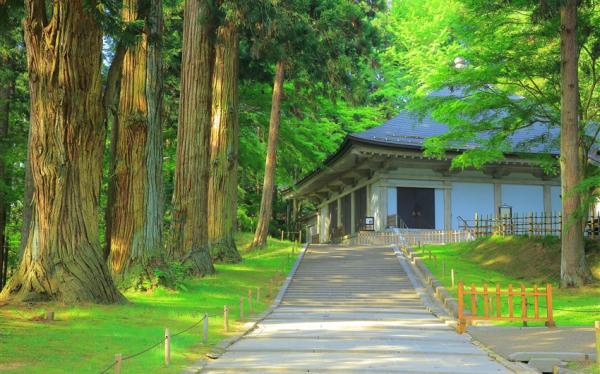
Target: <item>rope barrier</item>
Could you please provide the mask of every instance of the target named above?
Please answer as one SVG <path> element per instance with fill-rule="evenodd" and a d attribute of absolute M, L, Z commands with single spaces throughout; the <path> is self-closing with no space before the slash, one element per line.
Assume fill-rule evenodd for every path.
<path fill-rule="evenodd" d="M 121 359 L 121 362 L 135 358 L 155 348 L 164 343 L 166 339 L 164 338 L 159 341 L 151 346 L 148 347 L 136 353 L 126 356 Z M 215 317 L 218 315 L 215 314 L 211 315 L 206 315 L 192 325 L 183 330 L 171 335 L 171 338 L 182 334 L 189 331 L 195 327 L 199 325 L 204 321 L 206 317 Z M 104 374 L 106 373 L 115 366 L 117 362 L 116 361 L 112 363 L 107 367 L 98 373 L 100 374 Z"/>

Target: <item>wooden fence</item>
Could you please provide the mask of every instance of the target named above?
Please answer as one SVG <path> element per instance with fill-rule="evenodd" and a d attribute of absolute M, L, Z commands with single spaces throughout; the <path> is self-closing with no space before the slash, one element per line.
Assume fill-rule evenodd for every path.
<path fill-rule="evenodd" d="M 501 290 L 500 285 L 496 284 L 495 289 L 489 289 L 486 283 L 480 291 L 473 283 L 470 288 L 465 290 L 463 282 L 461 280 L 458 284 L 458 316 L 457 333 L 465 333 L 467 321 L 482 320 L 511 321 L 521 321 L 525 324 L 531 321 L 544 321 L 546 326 L 550 327 L 554 327 L 552 299 L 552 284 L 547 284 L 545 289 L 541 290 L 536 286 L 533 287 L 533 291 L 527 291 L 523 284 L 520 285 L 520 289 L 514 290 L 512 285 L 509 285 L 507 290 Z M 466 313 L 465 308 L 465 297 L 470 300 L 470 313 Z M 503 305 L 507 307 L 508 313 L 503 313 Z M 545 313 L 540 313 L 540 308 L 545 309 Z M 540 306 L 540 299 L 546 302 Z M 505 298 L 505 304 L 502 302 Z M 531 309 L 532 313 L 528 313 Z"/>
<path fill-rule="evenodd" d="M 427 244 L 442 244 L 466 241 L 474 239 L 471 231 L 459 230 L 438 230 L 396 229 L 393 231 L 386 231 L 380 232 L 364 231 L 351 235 L 342 238 L 342 243 L 352 245 L 392 245 L 415 246 Z"/>
<path fill-rule="evenodd" d="M 542 212 L 534 213 L 530 213 L 514 214 L 509 217 L 498 217 L 490 215 L 481 215 L 475 214 L 474 220 L 466 220 L 459 217 L 459 228 L 463 230 L 470 231 L 474 237 L 481 237 L 495 235 L 499 235 L 503 236 L 510 235 L 541 236 L 561 236 L 563 219 L 560 212 Z M 600 239 L 600 214 L 596 213 L 591 213 L 584 230 L 585 236 L 591 239 Z"/>

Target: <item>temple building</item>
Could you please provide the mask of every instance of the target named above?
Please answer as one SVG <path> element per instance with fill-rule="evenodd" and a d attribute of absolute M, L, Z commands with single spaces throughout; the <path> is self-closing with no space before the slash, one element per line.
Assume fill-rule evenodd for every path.
<path fill-rule="evenodd" d="M 284 192 L 286 197 L 292 199 L 310 199 L 318 209 L 307 223 L 308 240 L 323 242 L 362 230 L 380 231 L 395 228 L 428 229 L 458 229 L 473 220 L 476 214 L 496 216 L 504 211 L 516 215 L 531 212 L 561 212 L 560 177 L 556 175 L 547 175 L 530 154 L 543 153 L 558 157 L 558 152 L 548 152 L 544 147 L 532 145 L 527 154 L 522 153 L 520 146 L 547 133 L 552 136 L 552 131 L 546 125 L 533 126 L 517 131 L 511 138 L 512 145 L 520 152 L 506 153 L 504 159 L 477 169 L 450 169 L 452 158 L 461 153 L 460 149 L 447 153 L 445 158 L 440 159 L 424 156 L 423 145 L 426 138 L 447 132 L 448 127 L 429 118 L 417 119 L 410 111 L 404 111 L 383 124 L 365 131 L 348 135 L 336 152 L 325 160 L 323 166 L 306 176 Z"/>

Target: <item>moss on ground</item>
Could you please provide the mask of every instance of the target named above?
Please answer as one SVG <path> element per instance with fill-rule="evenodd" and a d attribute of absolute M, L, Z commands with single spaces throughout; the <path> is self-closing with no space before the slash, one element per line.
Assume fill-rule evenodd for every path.
<path fill-rule="evenodd" d="M 175 373 L 197 360 L 213 346 L 226 337 L 234 334 L 244 328 L 244 323 L 238 319 L 240 297 L 246 297 L 250 288 L 255 296 L 257 287 L 261 287 L 261 301 L 254 304 L 255 314 L 263 311 L 271 304 L 273 297 L 267 298 L 271 279 L 276 279 L 274 295 L 282 282 L 284 273 L 290 271 L 295 255 L 291 254 L 294 244 L 286 241 L 270 240 L 266 248 L 251 252 L 246 249 L 252 238 L 252 234 L 240 234 L 236 240 L 244 258 L 240 264 L 216 264 L 217 274 L 200 279 L 192 279 L 185 282 L 185 291 L 176 291 L 160 288 L 148 293 L 134 292 L 125 293 L 130 303 L 123 305 L 91 305 L 75 306 L 52 304 L 5 306 L 0 308 L 0 372 L 13 373 L 97 373 L 113 362 L 115 353 L 121 353 L 125 356 L 138 352 L 154 344 L 162 339 L 165 328 L 169 328 L 172 334 L 183 330 L 200 320 L 204 313 L 209 313 L 209 341 L 207 345 L 202 344 L 201 324 L 182 334 L 172 338 L 172 363 L 167 369 L 163 362 L 164 348 L 162 344 L 133 359 L 123 362 L 122 370 L 126 373 Z M 227 304 L 230 308 L 230 334 L 223 333 L 223 307 Z M 46 323 L 38 319 L 47 309 L 55 311 L 56 322 Z"/>

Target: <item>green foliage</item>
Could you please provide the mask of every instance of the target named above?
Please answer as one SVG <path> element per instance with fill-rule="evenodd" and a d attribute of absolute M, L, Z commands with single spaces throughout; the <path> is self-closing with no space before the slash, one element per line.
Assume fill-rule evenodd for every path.
<path fill-rule="evenodd" d="M 189 275 L 190 265 L 177 261 L 169 261 L 162 266 L 155 269 L 154 274 L 158 281 L 158 285 L 171 289 L 185 292 L 189 290 L 186 284 L 186 280 L 189 280 Z"/>
<path fill-rule="evenodd" d="M 478 166 L 502 158 L 503 153 L 515 151 L 525 155 L 531 147 L 538 146 L 546 150 L 558 145 L 557 131 L 549 131 L 560 123 L 560 56 L 557 12 L 554 5 L 547 2 L 529 1 L 506 2 L 500 1 L 456 0 L 446 1 L 439 0 L 425 1 L 394 1 L 389 12 L 379 18 L 380 25 L 385 31 L 386 48 L 381 52 L 383 82 L 374 96 L 397 107 L 407 107 L 423 116 L 428 115 L 441 122 L 449 125 L 450 131 L 426 142 L 428 154 L 440 156 L 449 149 L 468 148 L 466 152 L 454 161 L 454 167 Z M 580 60 L 581 106 L 582 132 L 591 146 L 597 134 L 590 125 L 598 120 L 599 94 L 597 89 L 598 53 L 592 52 L 598 50 L 598 4 L 582 7 L 580 13 L 582 56 Z M 530 128 L 535 122 L 547 126 L 549 130 L 515 149 L 509 143 L 509 138 L 516 130 Z"/>

